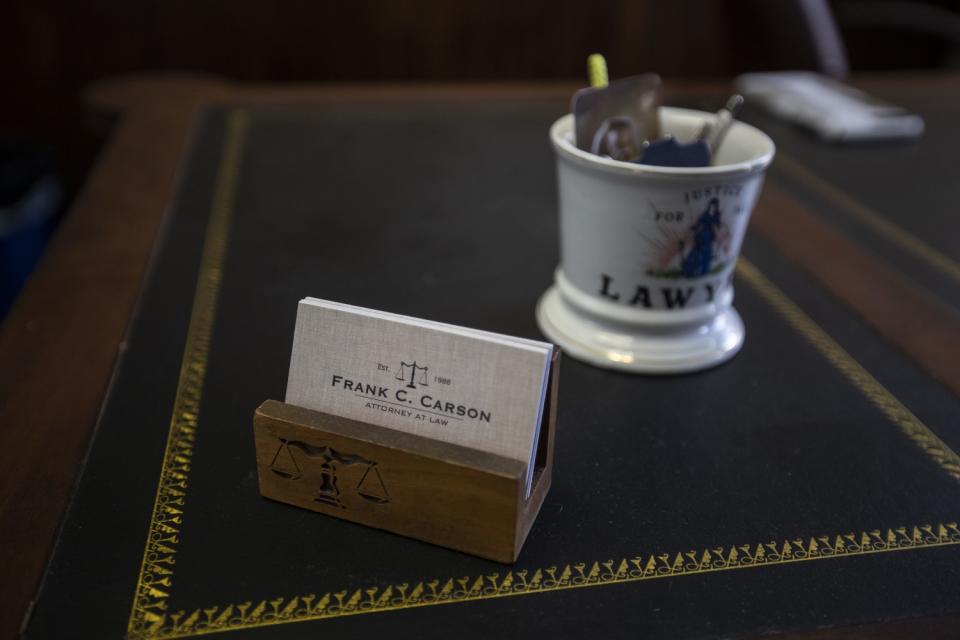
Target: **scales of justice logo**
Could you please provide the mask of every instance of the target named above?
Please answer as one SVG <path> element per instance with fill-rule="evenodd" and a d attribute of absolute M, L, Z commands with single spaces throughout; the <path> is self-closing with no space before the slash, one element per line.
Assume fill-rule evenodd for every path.
<path fill-rule="evenodd" d="M 641 237 L 649 246 L 648 256 L 652 257 L 653 265 L 648 265 L 646 275 L 663 278 L 696 278 L 717 273 L 727 266 L 731 252 L 731 235 L 728 218 L 717 197 L 712 197 L 702 209 L 690 209 L 675 211 L 659 211 L 652 203 L 658 236 L 653 238 L 641 232 Z"/>
<path fill-rule="evenodd" d="M 272 472 L 285 480 L 298 481 L 304 477 L 304 466 L 311 460 L 317 460 L 320 481 L 314 501 L 341 508 L 347 508 L 342 499 L 341 478 L 338 474 L 343 468 L 357 466 L 364 470 L 357 483 L 348 489 L 366 501 L 381 504 L 390 503 L 390 497 L 377 463 L 360 455 L 341 452 L 329 446 L 315 446 L 301 441 L 282 438 L 278 438 L 279 444 L 269 466 Z"/>
<path fill-rule="evenodd" d="M 395 379 L 406 383 L 404 387 L 417 390 L 418 386 L 424 387 L 429 386 L 428 381 L 428 366 L 419 366 L 416 361 L 409 363 L 401 361 Z"/>

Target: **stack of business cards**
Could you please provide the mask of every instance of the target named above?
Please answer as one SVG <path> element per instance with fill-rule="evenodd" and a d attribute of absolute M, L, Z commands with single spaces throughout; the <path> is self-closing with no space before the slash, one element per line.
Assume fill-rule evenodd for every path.
<path fill-rule="evenodd" d="M 527 464 L 526 492 L 529 496 L 553 350 L 551 344 L 492 333 L 306 297 L 299 303 L 286 397 L 287 403 L 504 456 Z"/>

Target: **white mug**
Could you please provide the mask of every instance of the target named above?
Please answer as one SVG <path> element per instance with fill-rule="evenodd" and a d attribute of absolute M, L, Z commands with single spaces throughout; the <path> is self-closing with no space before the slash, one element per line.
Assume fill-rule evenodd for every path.
<path fill-rule="evenodd" d="M 567 115 L 554 122 L 549 134 L 557 157 L 561 256 L 554 283 L 538 303 L 537 320 L 545 335 L 575 358 L 603 367 L 649 373 L 676 373 L 707 368 L 731 358 L 743 344 L 744 326 L 733 306 L 732 277 L 748 221 L 775 150 L 772 140 L 757 128 L 734 121 L 709 167 L 664 167 L 617 161 L 577 149 L 573 137 L 573 116 Z M 681 142 L 693 140 L 705 122 L 714 120 L 715 114 L 663 106 L 660 110 L 661 129 Z"/>

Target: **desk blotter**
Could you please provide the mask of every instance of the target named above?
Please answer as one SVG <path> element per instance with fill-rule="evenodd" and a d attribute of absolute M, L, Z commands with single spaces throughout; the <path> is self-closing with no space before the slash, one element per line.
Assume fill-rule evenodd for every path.
<path fill-rule="evenodd" d="M 960 580 L 959 400 L 916 369 L 755 233 L 749 233 L 736 281 L 737 305 L 748 327 L 745 348 L 730 364 L 695 375 L 653 378 L 611 373 L 567 360 L 560 406 L 553 488 L 514 568 L 262 499 L 258 491 L 249 418 L 262 399 L 283 397 L 296 302 L 305 294 L 536 339 L 533 306 L 558 264 L 554 166 L 545 131 L 564 106 L 552 101 L 212 108 L 202 118 L 163 240 L 27 631 L 28 639 L 76 636 L 162 638 L 224 632 L 226 637 L 485 637 L 512 635 L 699 638 L 809 629 L 957 611 Z"/>

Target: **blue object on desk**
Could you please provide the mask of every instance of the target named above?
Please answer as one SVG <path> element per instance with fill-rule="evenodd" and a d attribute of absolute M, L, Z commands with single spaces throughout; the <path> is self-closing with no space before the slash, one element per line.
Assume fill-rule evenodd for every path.
<path fill-rule="evenodd" d="M 644 148 L 637 162 L 641 164 L 676 167 L 702 167 L 710 165 L 711 156 L 710 149 L 706 141 L 700 140 L 685 144 L 680 144 L 673 136 L 652 142 Z"/>
<path fill-rule="evenodd" d="M 0 321 L 4 316 L 39 259 L 53 229 L 62 199 L 62 186 L 54 170 L 52 154 L 41 146 L 23 141 L 0 141 Z"/>

